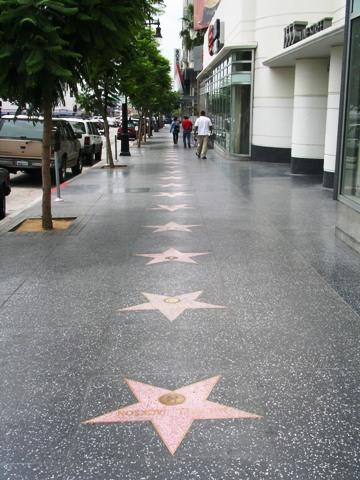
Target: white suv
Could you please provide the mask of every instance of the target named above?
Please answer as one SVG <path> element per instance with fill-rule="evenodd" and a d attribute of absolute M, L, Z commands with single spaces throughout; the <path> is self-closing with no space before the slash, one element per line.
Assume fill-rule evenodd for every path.
<path fill-rule="evenodd" d="M 69 121 L 75 133 L 83 135 L 80 139 L 81 146 L 81 150 L 82 158 L 86 161 L 91 164 L 95 161 L 101 161 L 102 145 L 102 138 L 97 128 L 96 121 L 77 118 L 67 118 L 63 120 Z"/>

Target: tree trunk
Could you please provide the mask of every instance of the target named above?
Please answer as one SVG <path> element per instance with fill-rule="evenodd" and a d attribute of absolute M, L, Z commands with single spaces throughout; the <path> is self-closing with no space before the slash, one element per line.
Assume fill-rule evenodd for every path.
<path fill-rule="evenodd" d="M 152 135 L 152 112 L 149 112 L 149 119 L 148 134 L 149 139 Z"/>
<path fill-rule="evenodd" d="M 138 135 L 137 144 L 138 148 L 142 147 L 141 146 L 142 132 L 142 114 L 139 112 L 138 111 L 139 117 Z"/>
<path fill-rule="evenodd" d="M 106 139 L 106 153 L 110 168 L 114 168 L 115 167 L 112 153 L 111 145 L 110 134 L 109 126 L 106 113 L 103 115 L 104 127 L 104 132 Z M 105 105 L 105 111 L 107 110 Z"/>
<path fill-rule="evenodd" d="M 147 127 L 146 122 L 147 122 L 146 118 L 146 114 L 145 113 L 144 120 L 144 132 L 143 130 L 144 138 L 144 143 L 148 142 L 147 141 Z"/>
<path fill-rule="evenodd" d="M 42 199 L 42 228 L 45 230 L 52 230 L 53 228 L 51 205 L 51 183 L 50 160 L 51 149 L 52 129 L 52 104 L 51 99 L 44 101 L 43 109 L 44 113 L 43 135 L 42 146 L 42 188 L 43 192 Z"/>

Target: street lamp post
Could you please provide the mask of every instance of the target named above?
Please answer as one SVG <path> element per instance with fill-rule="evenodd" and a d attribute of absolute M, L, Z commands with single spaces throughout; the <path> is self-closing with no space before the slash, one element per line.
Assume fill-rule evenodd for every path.
<path fill-rule="evenodd" d="M 121 145 L 121 149 L 120 156 L 131 156 L 129 148 L 129 144 L 128 121 L 128 114 L 127 97 L 125 97 L 125 101 L 122 105 L 122 126 Z M 151 29 L 151 25 L 156 25 L 155 34 L 155 38 L 160 39 L 162 38 L 160 23 L 159 19 L 154 22 L 150 18 L 147 23 Z M 137 134 L 141 134 L 140 130 Z"/>
<path fill-rule="evenodd" d="M 125 96 L 125 101 L 122 105 L 122 124 L 121 145 L 121 149 L 120 156 L 131 156 L 131 154 L 129 148 L 129 143 L 128 122 L 128 115 L 127 96 Z"/>

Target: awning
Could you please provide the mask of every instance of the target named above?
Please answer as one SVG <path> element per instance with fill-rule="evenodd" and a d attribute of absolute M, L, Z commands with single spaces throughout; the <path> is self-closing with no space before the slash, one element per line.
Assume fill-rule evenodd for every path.
<path fill-rule="evenodd" d="M 228 46 L 223 47 L 217 55 L 213 57 L 209 64 L 201 71 L 197 77 L 197 80 L 202 80 L 204 76 L 205 76 L 215 68 L 229 53 L 235 50 L 251 50 L 257 48 L 257 41 L 252 43 L 239 45 L 240 44 Z"/>

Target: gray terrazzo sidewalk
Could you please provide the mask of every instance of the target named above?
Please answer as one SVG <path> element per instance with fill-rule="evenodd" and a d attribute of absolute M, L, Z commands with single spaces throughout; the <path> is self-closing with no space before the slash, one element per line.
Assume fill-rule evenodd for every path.
<path fill-rule="evenodd" d="M 0 321 L 1 329 L 0 378 L 0 480 L 281 480 L 357 480 L 360 476 L 360 349 L 360 257 L 334 236 L 336 205 L 317 177 L 290 176 L 288 166 L 224 159 L 211 150 L 206 161 L 197 159 L 194 152 L 172 144 L 167 130 L 162 131 L 140 150 L 133 148 L 128 168 L 109 171 L 96 166 L 63 187 L 63 204 L 53 204 L 54 216 L 77 217 L 71 228 L 61 233 L 25 234 L 7 231 L 24 218 L 40 215 L 39 203 L 17 217 L 0 221 Z"/>

